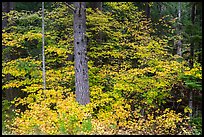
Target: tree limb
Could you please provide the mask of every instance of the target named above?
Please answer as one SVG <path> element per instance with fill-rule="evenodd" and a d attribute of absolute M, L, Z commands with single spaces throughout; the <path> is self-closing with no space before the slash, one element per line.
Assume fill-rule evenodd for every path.
<path fill-rule="evenodd" d="M 75 10 L 74 7 L 70 6 L 69 4 L 65 2 L 65 3 L 73 12 Z"/>

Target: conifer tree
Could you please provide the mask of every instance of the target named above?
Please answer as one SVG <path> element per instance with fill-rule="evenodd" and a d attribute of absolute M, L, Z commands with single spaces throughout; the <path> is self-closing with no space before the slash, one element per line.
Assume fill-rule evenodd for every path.
<path fill-rule="evenodd" d="M 85 35 L 86 29 L 86 3 L 84 2 L 75 2 L 74 5 L 75 8 L 74 13 L 74 46 L 75 64 L 75 88 L 76 98 L 77 102 L 83 105 L 85 105 L 90 102 L 89 89 L 88 73 L 87 56 L 87 47 Z"/>

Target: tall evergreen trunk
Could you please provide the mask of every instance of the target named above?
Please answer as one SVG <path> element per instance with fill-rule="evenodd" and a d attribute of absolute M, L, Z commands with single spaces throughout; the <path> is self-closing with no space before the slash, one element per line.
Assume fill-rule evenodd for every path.
<path fill-rule="evenodd" d="M 160 19 L 162 16 L 162 2 L 158 2 L 157 5 L 158 11 L 159 9 L 159 15 L 158 13 Z"/>
<path fill-rule="evenodd" d="M 16 90 L 15 92 L 13 88 L 9 88 L 4 91 L 2 92 L 5 92 L 5 99 L 9 101 L 12 101 L 18 94 L 18 93 Z M 2 2 L 2 12 L 6 12 L 7 13 L 14 9 L 14 2 Z M 7 18 L 4 18 L 2 21 L 2 29 L 6 28 L 7 26 Z M 8 54 L 6 54 L 5 62 L 8 61 L 12 60 L 11 59 L 9 52 Z M 6 76 L 6 81 L 8 81 L 9 82 L 11 78 L 11 75 L 9 74 L 7 75 Z M 8 113 L 11 113 L 13 109 L 15 109 L 14 105 L 12 105 L 10 109 L 9 108 Z M 6 47 L 2 45 L 2 49 L 3 51 Z"/>
<path fill-rule="evenodd" d="M 9 10 L 13 10 L 14 6 L 14 3 L 12 2 L 2 2 L 2 12 L 6 12 L 7 13 L 11 11 Z M 5 89 L 6 99 L 10 101 L 14 99 L 12 98 L 16 97 L 14 96 L 12 88 L 10 88 L 6 90 Z M 2 21 L 2 29 L 4 29 L 7 25 L 7 18 L 4 18 Z M 11 60 L 9 52 L 7 55 L 6 53 L 6 61 L 10 61 Z M 10 81 L 11 77 L 11 75 L 9 74 L 7 75 L 6 76 L 6 80 L 9 81 Z M 2 49 L 3 49 L 6 47 L 2 45 Z"/>
<path fill-rule="evenodd" d="M 146 2 L 145 5 L 145 12 L 148 20 L 150 17 L 150 7 L 148 2 Z"/>
<path fill-rule="evenodd" d="M 190 68 L 192 69 L 193 68 L 194 60 L 194 41 L 192 41 L 190 47 Z M 197 4 L 193 3 L 192 7 L 192 11 L 191 18 L 192 24 L 193 26 L 195 22 L 196 10 L 196 5 Z M 192 109 L 193 112 L 193 99 L 192 101 L 193 95 L 192 90 L 190 90 L 189 97 L 189 108 Z M 189 117 L 192 118 L 193 114 L 192 116 L 193 113 L 194 112 L 190 113 L 189 112 Z"/>
<path fill-rule="evenodd" d="M 190 63 L 189 61 L 190 65 L 190 68 L 193 68 L 194 60 L 194 41 L 192 41 L 190 47 Z M 192 26 L 194 26 L 195 21 L 196 9 L 196 5 L 194 2 L 192 6 L 192 11 L 191 16 Z"/>
<path fill-rule="evenodd" d="M 74 2 L 74 8 L 75 6 L 74 15 L 74 46 L 75 64 L 75 87 L 76 101 L 80 104 L 85 105 L 89 103 L 90 101 L 89 85 L 88 76 L 88 67 L 87 60 L 88 62 L 87 53 L 87 47 L 85 35 L 86 29 L 86 3 L 84 2 Z"/>
<path fill-rule="evenodd" d="M 198 48 L 200 52 L 198 56 L 198 62 L 202 64 L 202 39 L 200 43 L 199 42 L 199 47 Z M 202 7 L 200 13 L 201 14 L 200 17 L 200 27 L 202 30 Z M 200 4 L 202 4 L 201 2 Z"/>
<path fill-rule="evenodd" d="M 198 49 L 199 52 L 198 57 L 198 61 L 201 65 L 202 63 L 202 42 L 203 41 L 199 42 Z"/>
<path fill-rule="evenodd" d="M 178 21 L 179 19 L 178 26 L 178 35 L 180 36 L 181 34 L 181 2 L 178 2 Z M 177 48 L 177 54 L 180 56 L 182 56 L 182 43 L 180 37 L 179 39 L 177 43 L 176 42 Z"/>
<path fill-rule="evenodd" d="M 193 97 L 192 88 L 189 92 L 189 107 L 192 111 L 192 113 L 189 113 L 189 117 L 192 118 L 193 110 Z"/>

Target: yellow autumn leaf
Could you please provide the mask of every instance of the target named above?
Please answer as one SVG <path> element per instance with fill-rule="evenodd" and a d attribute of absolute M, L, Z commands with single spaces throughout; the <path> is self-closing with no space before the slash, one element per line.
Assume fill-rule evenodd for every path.
<path fill-rule="evenodd" d="M 178 101 L 177 99 L 177 103 L 181 102 L 182 100 L 183 99 L 179 99 Z"/>

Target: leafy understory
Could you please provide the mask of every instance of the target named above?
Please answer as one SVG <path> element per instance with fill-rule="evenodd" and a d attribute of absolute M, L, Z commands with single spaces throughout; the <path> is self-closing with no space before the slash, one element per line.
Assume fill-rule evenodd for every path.
<path fill-rule="evenodd" d="M 151 21 L 147 20 L 143 13 L 138 11 L 138 8 L 129 2 L 120 3 L 112 2 L 108 2 L 105 6 L 110 11 L 93 11 L 91 8 L 87 8 L 87 42 L 88 68 L 91 103 L 84 106 L 79 104 L 75 101 L 74 72 L 74 61 L 69 59 L 73 52 L 73 18 L 72 13 L 64 3 L 53 3 L 54 7 L 52 11 L 45 10 L 45 36 L 46 80 L 47 88 L 43 91 L 42 82 L 42 62 L 41 47 L 42 43 L 41 26 L 41 12 L 22 12 L 12 11 L 3 15 L 8 17 L 8 27 L 2 31 L 2 85 L 3 95 L 11 90 L 18 95 L 11 101 L 3 99 L 2 118 L 3 127 L 2 128 L 3 134 L 16 134 L 20 135 L 29 134 L 46 134 L 50 135 L 63 134 L 75 134 L 79 135 L 84 134 L 123 134 L 146 135 L 188 135 L 199 132 L 194 130 L 197 126 L 190 124 L 188 114 L 193 112 L 188 106 L 187 96 L 189 91 L 192 90 L 199 94 L 202 94 L 202 68 L 200 63 L 196 62 L 193 69 L 189 68 L 185 59 L 177 55 L 173 55 L 165 48 L 169 46 L 170 37 L 161 38 L 156 35 L 156 29 Z M 9 109 L 12 104 L 16 108 L 8 114 Z M 203 126 L 200 123 L 196 125 Z"/>

